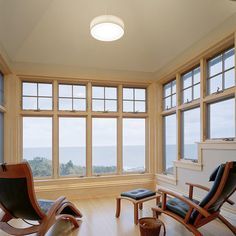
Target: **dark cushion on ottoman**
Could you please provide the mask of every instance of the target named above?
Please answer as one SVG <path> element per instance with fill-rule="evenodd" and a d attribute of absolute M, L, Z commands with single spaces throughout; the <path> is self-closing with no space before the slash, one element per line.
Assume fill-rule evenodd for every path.
<path fill-rule="evenodd" d="M 146 189 L 137 189 L 133 190 L 126 192 L 121 193 L 121 196 L 126 197 L 132 198 L 133 199 L 138 200 L 152 196 L 154 196 L 156 193 L 150 190 Z"/>

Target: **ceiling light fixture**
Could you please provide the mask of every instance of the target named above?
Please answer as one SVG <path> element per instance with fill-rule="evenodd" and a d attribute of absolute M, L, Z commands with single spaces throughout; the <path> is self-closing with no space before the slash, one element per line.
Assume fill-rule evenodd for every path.
<path fill-rule="evenodd" d="M 111 15 L 103 15 L 96 17 L 91 21 L 90 26 L 90 31 L 92 36 L 96 39 L 102 41 L 114 41 L 120 39 L 124 34 L 124 22 L 118 17 Z"/>

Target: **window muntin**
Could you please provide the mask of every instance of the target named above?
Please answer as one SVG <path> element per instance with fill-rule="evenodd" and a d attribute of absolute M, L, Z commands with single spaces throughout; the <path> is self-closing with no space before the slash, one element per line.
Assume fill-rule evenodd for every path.
<path fill-rule="evenodd" d="M 176 106 L 176 80 L 174 80 L 164 85 L 163 86 L 163 104 L 164 110 L 167 110 Z"/>
<path fill-rule="evenodd" d="M 226 100 L 220 101 L 214 103 L 208 104 L 208 137 L 211 139 L 235 138 L 235 98 L 231 98 Z"/>
<path fill-rule="evenodd" d="M 52 175 L 52 117 L 23 117 L 23 159 L 28 161 L 31 167 L 34 177 L 48 177 Z"/>
<path fill-rule="evenodd" d="M 0 71 L 0 105 L 3 106 L 4 106 L 4 80 L 3 75 Z"/>
<path fill-rule="evenodd" d="M 200 107 L 196 108 L 185 111 L 182 112 L 182 158 L 184 159 L 188 159 L 197 160 L 198 158 L 197 142 L 200 142 Z"/>
<path fill-rule="evenodd" d="M 92 86 L 92 109 L 93 111 L 106 112 L 117 112 L 117 87 L 110 87 L 96 86 Z"/>
<path fill-rule="evenodd" d="M 60 172 L 60 176 L 68 176 L 72 175 L 85 176 L 86 174 L 86 118 L 78 117 L 59 117 L 59 158 Z"/>
<path fill-rule="evenodd" d="M 219 92 L 229 88 L 235 86 L 235 50 L 236 49 L 232 48 L 228 50 L 227 50 L 211 59 L 208 62 L 208 94 L 211 94 Z"/>
<path fill-rule="evenodd" d="M 22 109 L 25 110 L 52 110 L 52 84 L 50 83 L 45 83 L 27 82 L 23 82 L 22 85 Z"/>
<path fill-rule="evenodd" d="M 176 159 L 177 151 L 177 137 L 176 118 L 176 114 L 172 114 L 172 115 L 165 116 L 163 119 L 164 123 L 164 150 L 163 148 L 164 154 L 163 152 L 164 162 L 163 169 L 165 174 L 173 174 L 173 161 L 177 160 Z"/>
<path fill-rule="evenodd" d="M 117 169 L 117 119 L 115 118 L 92 118 L 92 171 L 94 175 L 107 174 L 116 173 Z"/>
<path fill-rule="evenodd" d="M 182 75 L 181 79 L 182 81 L 182 103 L 188 103 L 192 101 L 200 98 L 200 67 L 198 67 Z"/>
<path fill-rule="evenodd" d="M 123 118 L 123 172 L 144 172 L 146 167 L 145 163 L 146 157 L 145 159 L 146 153 L 146 119 L 142 118 Z"/>
<path fill-rule="evenodd" d="M 0 162 L 3 163 L 4 161 L 4 116 L 3 112 L 0 112 Z"/>
<path fill-rule="evenodd" d="M 64 111 L 86 111 L 86 87 L 85 85 L 69 84 L 59 84 L 59 90 L 58 95 L 59 93 L 58 104 L 59 110 Z"/>
<path fill-rule="evenodd" d="M 136 112 L 134 113 L 146 112 L 146 89 L 142 88 L 123 88 L 123 112 Z"/>

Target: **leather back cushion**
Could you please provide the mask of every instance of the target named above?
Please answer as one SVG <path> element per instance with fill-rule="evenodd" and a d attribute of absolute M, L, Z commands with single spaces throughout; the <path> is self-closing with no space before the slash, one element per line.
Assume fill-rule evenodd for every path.
<path fill-rule="evenodd" d="M 9 178 L 1 178 L 0 181 L 0 201 L 3 206 L 15 217 L 17 218 L 21 218 L 29 220 L 39 220 L 40 218 L 38 215 L 35 211 L 30 201 L 28 194 L 27 183 L 26 178 L 17 178 L 13 179 Z"/>

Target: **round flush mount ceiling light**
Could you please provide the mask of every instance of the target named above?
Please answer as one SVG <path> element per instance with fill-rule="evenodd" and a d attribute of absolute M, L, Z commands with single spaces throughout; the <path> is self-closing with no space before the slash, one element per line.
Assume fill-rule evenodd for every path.
<path fill-rule="evenodd" d="M 102 15 L 93 19 L 90 24 L 90 31 L 92 36 L 96 39 L 102 41 L 114 41 L 120 39 L 124 34 L 124 22 L 118 17 L 111 15 Z"/>

